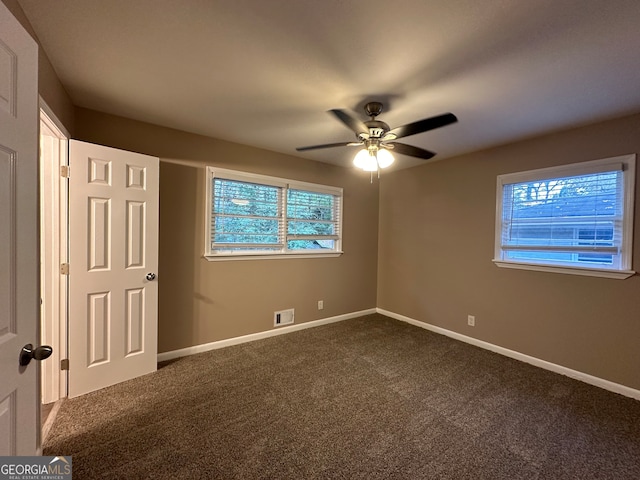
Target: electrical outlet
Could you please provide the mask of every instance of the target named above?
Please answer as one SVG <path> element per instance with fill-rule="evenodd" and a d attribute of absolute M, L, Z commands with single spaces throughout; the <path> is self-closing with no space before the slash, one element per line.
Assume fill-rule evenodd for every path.
<path fill-rule="evenodd" d="M 468 326 L 475 326 L 475 316 L 471 315 L 468 315 Z"/>
<path fill-rule="evenodd" d="M 318 304 L 318 310 L 323 310 L 324 306 L 323 304 L 323 300 L 319 300 L 317 306 Z"/>

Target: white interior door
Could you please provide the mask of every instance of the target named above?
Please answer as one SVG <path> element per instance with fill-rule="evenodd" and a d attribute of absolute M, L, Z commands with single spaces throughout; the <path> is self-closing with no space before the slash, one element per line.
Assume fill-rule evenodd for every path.
<path fill-rule="evenodd" d="M 0 310 L 0 456 L 35 455 L 39 448 L 39 400 L 37 382 L 37 361 L 19 367 L 19 357 L 22 347 L 27 344 L 38 344 L 37 328 L 39 320 L 38 166 L 38 134 L 37 45 L 0 1 Z"/>
<path fill-rule="evenodd" d="M 69 397 L 74 397 L 157 370 L 157 314 L 158 216 L 159 158 L 72 140 L 70 145 L 69 214 L 69 266 Z"/>

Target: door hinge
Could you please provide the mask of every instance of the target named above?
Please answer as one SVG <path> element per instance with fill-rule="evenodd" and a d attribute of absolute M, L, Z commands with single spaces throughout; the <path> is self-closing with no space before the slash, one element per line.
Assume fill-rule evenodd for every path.
<path fill-rule="evenodd" d="M 68 178 L 70 177 L 70 166 L 66 165 L 62 165 L 60 168 L 60 171 L 61 177 Z"/>
<path fill-rule="evenodd" d="M 61 362 L 61 370 L 69 370 L 69 359 L 62 359 Z"/>
<path fill-rule="evenodd" d="M 60 268 L 60 273 L 63 275 L 69 275 L 69 271 L 70 267 L 68 263 L 61 263 Z"/>

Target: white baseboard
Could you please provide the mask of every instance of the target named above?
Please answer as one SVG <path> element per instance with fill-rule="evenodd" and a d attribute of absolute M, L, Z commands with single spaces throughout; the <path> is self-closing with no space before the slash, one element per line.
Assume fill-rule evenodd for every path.
<path fill-rule="evenodd" d="M 57 415 L 61 405 L 65 400 L 65 398 L 59 398 L 54 404 L 45 422 L 41 428 L 41 443 L 44 443 L 47 438 L 54 421 Z"/>
<path fill-rule="evenodd" d="M 379 308 L 375 310 L 381 314 L 449 337 L 523 362 L 557 373 L 561 374 L 580 381 L 629 397 L 640 400 L 640 391 L 632 388 L 559 365 L 508 349 L 480 340 L 439 327 Z"/>
<path fill-rule="evenodd" d="M 317 320 L 283 327 L 278 327 L 270 330 L 233 338 L 208 343 L 167 352 L 159 353 L 157 357 L 158 362 L 165 361 L 181 357 L 253 341 L 284 334 L 300 330 L 319 326 L 371 314 L 376 313 L 376 308 L 369 309 Z"/>

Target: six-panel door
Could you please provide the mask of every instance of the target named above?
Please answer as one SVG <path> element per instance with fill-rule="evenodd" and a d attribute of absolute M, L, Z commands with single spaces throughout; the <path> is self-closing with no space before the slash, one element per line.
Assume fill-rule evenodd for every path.
<path fill-rule="evenodd" d="M 70 230 L 69 375 L 69 396 L 74 397 L 154 371 L 157 367 L 157 278 L 147 279 L 149 273 L 157 274 L 158 256 L 158 200 L 159 158 L 73 140 L 70 143 Z"/>

